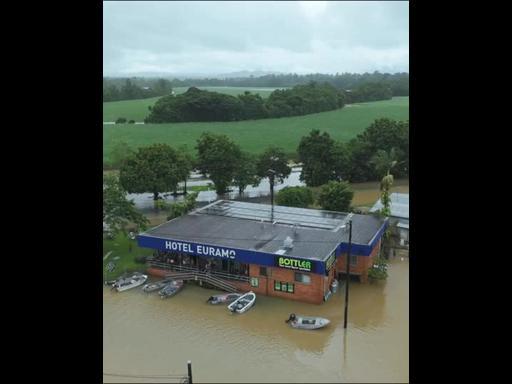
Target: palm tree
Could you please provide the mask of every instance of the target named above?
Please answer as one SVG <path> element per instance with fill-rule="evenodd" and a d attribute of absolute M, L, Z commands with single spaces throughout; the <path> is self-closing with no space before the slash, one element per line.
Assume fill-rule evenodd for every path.
<path fill-rule="evenodd" d="M 393 147 L 389 152 L 389 153 L 383 150 L 379 150 L 375 156 L 373 157 L 371 161 L 374 165 L 376 170 L 379 175 L 384 175 L 381 180 L 380 185 L 381 197 L 380 199 L 383 207 L 380 211 L 381 216 L 389 217 L 391 214 L 390 204 L 391 206 L 390 192 L 394 179 L 393 175 L 389 172 L 398 164 L 397 157 L 397 151 Z M 389 227 L 385 232 L 383 242 L 381 249 L 386 256 L 391 248 Z"/>
<path fill-rule="evenodd" d="M 399 164 L 398 160 L 398 154 L 396 149 L 392 148 L 389 152 L 382 150 L 378 150 L 376 154 L 372 158 L 370 162 L 373 164 L 379 176 L 384 175 L 389 175 L 391 170 L 398 164 Z"/>

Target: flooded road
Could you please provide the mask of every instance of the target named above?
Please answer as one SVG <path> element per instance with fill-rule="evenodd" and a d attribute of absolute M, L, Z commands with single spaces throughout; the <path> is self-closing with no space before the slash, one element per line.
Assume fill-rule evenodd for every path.
<path fill-rule="evenodd" d="M 409 265 L 408 258 L 390 260 L 388 281 L 382 283 L 362 284 L 354 281 L 350 286 L 349 325 L 345 334 L 343 325 L 344 286 L 323 305 L 306 304 L 272 297 L 258 296 L 254 307 L 242 315 L 232 315 L 224 305 L 213 306 L 205 303 L 206 299 L 217 292 L 189 284 L 175 297 L 163 301 L 155 294 L 146 294 L 138 289 L 117 293 L 105 287 L 103 297 L 103 372 L 135 375 L 153 375 L 186 374 L 186 360 L 192 360 L 194 382 L 376 382 L 409 382 Z M 290 327 L 283 321 L 292 313 L 321 316 L 332 320 L 327 328 L 314 331 L 297 330 Z M 104 376 L 104 382 L 145 382 L 144 379 L 128 379 Z"/>

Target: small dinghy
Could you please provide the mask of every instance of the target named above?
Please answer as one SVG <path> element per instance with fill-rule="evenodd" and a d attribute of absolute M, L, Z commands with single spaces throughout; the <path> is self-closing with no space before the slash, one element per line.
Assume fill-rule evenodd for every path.
<path fill-rule="evenodd" d="M 119 292 L 134 288 L 141 285 L 147 280 L 148 276 L 140 273 L 134 273 L 134 274 L 128 277 L 121 278 L 115 281 L 116 282 L 112 285 L 112 289 L 116 289 Z"/>
<path fill-rule="evenodd" d="M 245 312 L 253 306 L 255 302 L 256 296 L 252 291 L 249 292 L 241 296 L 228 306 L 228 309 L 232 312 L 243 313 Z"/>
<path fill-rule="evenodd" d="M 285 322 L 290 324 L 293 328 L 313 330 L 314 329 L 318 329 L 324 327 L 330 323 L 330 320 L 324 318 L 318 317 L 311 317 L 296 315 L 292 313 L 289 318 Z"/>
<path fill-rule="evenodd" d="M 179 292 L 183 287 L 184 284 L 183 280 L 173 280 L 163 287 L 159 292 L 159 294 L 162 299 L 167 298 L 173 296 Z"/>
<path fill-rule="evenodd" d="M 207 301 L 207 302 L 211 304 L 230 303 L 235 300 L 239 298 L 242 294 L 234 293 L 229 293 L 227 294 L 222 294 L 210 296 Z"/>
<path fill-rule="evenodd" d="M 157 290 L 159 290 L 163 288 L 172 281 L 169 279 L 164 279 L 156 282 L 145 284 L 142 288 L 143 291 L 148 293 L 153 292 Z"/>

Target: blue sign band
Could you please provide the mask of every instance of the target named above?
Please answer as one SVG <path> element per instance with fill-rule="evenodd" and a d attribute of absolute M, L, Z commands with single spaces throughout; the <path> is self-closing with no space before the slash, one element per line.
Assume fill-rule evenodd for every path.
<path fill-rule="evenodd" d="M 213 257 L 240 262 L 241 263 L 252 264 L 275 267 L 275 254 L 264 253 L 255 251 L 216 246 L 207 244 L 194 243 L 178 240 L 166 239 L 142 235 L 138 235 L 137 240 L 138 246 L 146 248 L 156 249 L 164 251 L 184 253 L 204 257 Z M 325 265 L 323 261 L 312 259 L 303 259 L 312 262 L 311 273 L 321 274 L 325 274 Z"/>

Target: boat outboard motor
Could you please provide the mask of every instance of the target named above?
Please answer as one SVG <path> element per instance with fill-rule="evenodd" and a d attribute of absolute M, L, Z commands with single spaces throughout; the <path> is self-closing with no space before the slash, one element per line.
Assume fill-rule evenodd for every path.
<path fill-rule="evenodd" d="M 291 315 L 290 313 L 289 319 L 285 320 L 286 324 L 287 323 L 290 321 L 294 321 L 296 318 L 296 316 L 293 312 Z"/>

